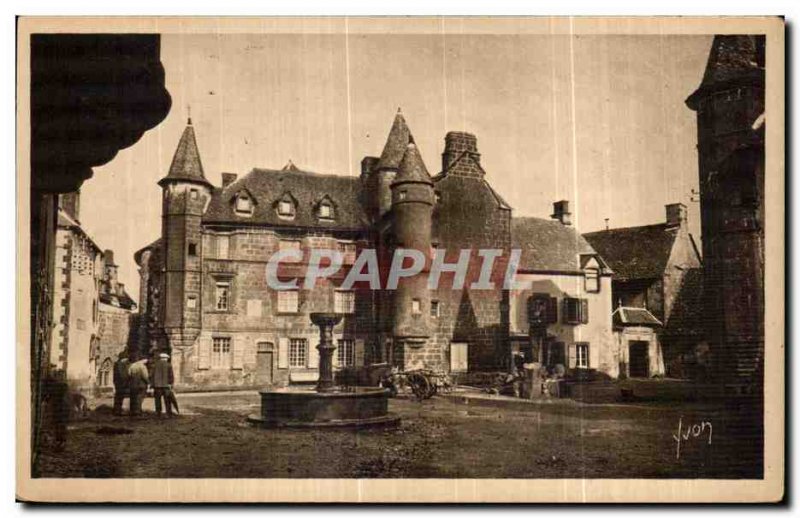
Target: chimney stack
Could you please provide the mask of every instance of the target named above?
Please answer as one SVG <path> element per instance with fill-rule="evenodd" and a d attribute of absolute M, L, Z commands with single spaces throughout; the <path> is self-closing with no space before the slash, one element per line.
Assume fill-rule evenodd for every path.
<path fill-rule="evenodd" d="M 370 156 L 365 156 L 361 162 L 361 175 L 365 176 L 370 174 L 376 166 L 380 160 L 379 158 Z"/>
<path fill-rule="evenodd" d="M 445 149 L 442 155 L 442 170 L 445 171 L 464 153 L 469 153 L 477 163 L 480 163 L 480 155 L 477 150 L 477 139 L 475 135 L 464 132 L 451 131 L 446 134 L 445 139 Z"/>
<path fill-rule="evenodd" d="M 666 211 L 666 220 L 667 226 L 672 227 L 681 226 L 685 224 L 687 220 L 687 207 L 682 203 L 674 203 L 665 205 Z"/>
<path fill-rule="evenodd" d="M 103 253 L 103 258 L 104 256 L 106 266 L 110 266 L 114 265 L 114 254 L 113 250 L 109 249 L 106 249 Z"/>
<path fill-rule="evenodd" d="M 571 225 L 571 214 L 569 211 L 569 202 L 566 200 L 561 200 L 554 203 L 554 212 L 550 217 L 557 220 L 564 225 L 568 226 Z"/>
<path fill-rule="evenodd" d="M 224 188 L 228 186 L 237 180 L 237 174 L 231 173 L 222 173 L 222 187 Z"/>

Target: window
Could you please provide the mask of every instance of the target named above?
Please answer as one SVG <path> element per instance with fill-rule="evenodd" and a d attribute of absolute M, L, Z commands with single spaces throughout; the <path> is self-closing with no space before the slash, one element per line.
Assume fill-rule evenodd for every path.
<path fill-rule="evenodd" d="M 194 258 L 197 254 L 197 244 L 195 243 L 189 243 L 188 246 L 188 255 Z"/>
<path fill-rule="evenodd" d="M 576 367 L 579 368 L 585 369 L 589 368 L 589 342 L 577 342 L 576 345 Z"/>
<path fill-rule="evenodd" d="M 295 209 L 294 204 L 290 199 L 284 199 L 278 202 L 278 214 L 283 217 L 288 218 L 293 218 Z"/>
<path fill-rule="evenodd" d="M 439 313 L 439 301 L 433 300 L 435 301 L 431 301 L 430 312 L 430 316 L 434 318 L 438 318 L 440 316 Z"/>
<path fill-rule="evenodd" d="M 289 356 L 289 367 L 306 367 L 308 354 L 307 341 L 306 339 L 290 339 Z"/>
<path fill-rule="evenodd" d="M 336 291 L 334 299 L 334 309 L 336 313 L 350 314 L 354 313 L 355 305 L 354 291 Z"/>
<path fill-rule="evenodd" d="M 398 200 L 401 201 L 405 200 L 407 196 L 407 192 L 404 190 L 398 192 Z"/>
<path fill-rule="evenodd" d="M 198 199 L 199 195 L 199 193 L 197 189 L 190 189 L 190 197 L 193 201 L 194 200 Z"/>
<path fill-rule="evenodd" d="M 333 219 L 333 208 L 331 204 L 327 203 L 322 203 L 319 207 L 319 217 L 322 219 Z"/>
<path fill-rule="evenodd" d="M 599 273 L 597 269 L 593 268 L 589 268 L 585 270 L 585 291 L 591 293 L 600 293 L 600 282 Z"/>
<path fill-rule="evenodd" d="M 229 236 L 217 236 L 217 257 L 220 259 L 228 259 L 229 253 L 229 243 L 230 239 Z"/>
<path fill-rule="evenodd" d="M 588 302 L 586 299 L 570 298 L 563 298 L 563 304 L 562 315 L 563 323 L 568 324 L 583 324 L 588 323 Z"/>
<path fill-rule="evenodd" d="M 412 299 L 412 314 L 415 315 L 420 315 L 422 311 L 421 310 L 421 301 L 422 300 L 414 298 L 416 299 Z"/>
<path fill-rule="evenodd" d="M 298 291 L 294 290 L 287 290 L 283 291 L 278 291 L 278 313 L 297 313 L 299 309 Z"/>
<path fill-rule="evenodd" d="M 77 319 L 77 329 L 80 330 L 85 330 L 86 326 L 85 324 L 85 320 L 81 319 Z"/>
<path fill-rule="evenodd" d="M 212 344 L 211 367 L 223 369 L 230 368 L 231 362 L 231 337 L 214 337 L 212 340 Z"/>
<path fill-rule="evenodd" d="M 355 243 L 351 242 L 343 242 L 339 241 L 338 244 L 338 250 L 342 255 L 344 264 L 353 264 L 355 260 L 357 248 Z"/>
<path fill-rule="evenodd" d="M 187 299 L 187 308 L 191 309 L 195 309 L 197 306 L 197 298 L 194 296 L 189 296 Z"/>
<path fill-rule="evenodd" d="M 340 367 L 346 367 L 355 365 L 355 342 L 351 339 L 339 339 L 337 346 L 337 365 Z"/>
<path fill-rule="evenodd" d="M 216 310 L 222 311 L 226 311 L 229 309 L 230 295 L 230 282 L 220 282 L 216 282 L 215 291 L 215 306 Z"/>
<path fill-rule="evenodd" d="M 435 203 L 437 203 L 437 204 L 441 202 L 441 194 L 439 191 L 435 191 L 434 193 L 435 199 Z"/>
<path fill-rule="evenodd" d="M 253 204 L 251 198 L 246 194 L 241 194 L 236 197 L 235 204 L 235 212 L 242 214 L 251 214 L 253 210 Z"/>

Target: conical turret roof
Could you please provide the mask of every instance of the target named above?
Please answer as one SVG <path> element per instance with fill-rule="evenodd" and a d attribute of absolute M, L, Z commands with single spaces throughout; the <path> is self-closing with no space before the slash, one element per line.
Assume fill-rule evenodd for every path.
<path fill-rule="evenodd" d="M 399 168 L 400 163 L 405 152 L 407 144 L 414 139 L 412 136 L 400 109 L 398 110 L 376 169 L 384 169 L 388 168 L 395 169 Z"/>
<path fill-rule="evenodd" d="M 420 154 L 412 138 L 406 147 L 399 165 L 399 170 L 393 182 L 395 184 L 409 182 L 418 182 L 427 183 L 432 185 L 433 183 Z"/>
<path fill-rule="evenodd" d="M 212 187 L 212 186 L 205 177 L 195 137 L 194 129 L 190 118 L 178 144 L 167 176 L 158 181 L 160 186 L 169 181 L 186 181 L 198 183 Z"/>
<path fill-rule="evenodd" d="M 743 85 L 763 86 L 765 69 L 765 46 L 764 36 L 742 35 L 718 35 L 714 38 L 701 85 L 686 101 L 690 108 L 695 109 L 700 99 L 710 92 Z"/>

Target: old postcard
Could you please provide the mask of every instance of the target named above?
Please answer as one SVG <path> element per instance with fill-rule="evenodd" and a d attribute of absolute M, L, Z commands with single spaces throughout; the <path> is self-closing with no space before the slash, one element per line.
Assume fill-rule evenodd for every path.
<path fill-rule="evenodd" d="M 784 24 L 781 18 L 390 18 L 22 18 L 18 27 L 18 326 L 17 495 L 23 501 L 81 502 L 773 502 L 783 499 L 784 480 Z"/>

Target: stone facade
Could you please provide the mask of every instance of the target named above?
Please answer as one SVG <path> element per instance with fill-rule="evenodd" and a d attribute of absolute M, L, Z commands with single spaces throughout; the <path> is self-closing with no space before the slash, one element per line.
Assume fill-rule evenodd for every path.
<path fill-rule="evenodd" d="M 477 249 L 499 249 L 498 269 L 507 263 L 512 243 L 512 209 L 492 188 L 480 163 L 476 136 L 459 131 L 446 134 L 441 172 L 430 176 L 402 115 L 398 112 L 380 157 L 364 157 L 359 178 L 300 171 L 291 161 L 281 170 L 254 169 L 242 177 L 225 172 L 222 188 L 215 188 L 205 179 L 192 125 L 186 127 L 168 174 L 160 181 L 164 195 L 162 237 L 135 254 L 141 275 L 139 355 L 167 349 L 172 355 L 178 385 L 201 387 L 265 386 L 317 380 L 319 331 L 308 318 L 311 312 L 333 311 L 344 313 L 343 321 L 334 328 L 335 368 L 387 361 L 404 369 L 423 367 L 447 371 L 507 368 L 511 357 L 509 330 L 510 294 L 499 281 L 489 290 L 452 289 L 452 274 L 444 274 L 437 289 L 428 289 L 427 280 L 435 248 L 447 249 L 446 263 L 454 263 L 461 249 L 473 249 L 466 282 L 476 281 L 481 264 Z M 363 249 L 375 249 L 383 284 L 394 252 L 397 248 L 420 250 L 427 259 L 421 275 L 401 280 L 396 290 L 371 290 L 365 281 L 344 292 L 340 285 Z M 313 249 L 341 250 L 345 259 L 342 270 L 309 289 L 276 290 L 267 285 L 267 263 L 274 253 L 287 249 L 299 249 L 300 260 L 282 262 L 277 274 L 282 283 L 303 278 Z M 582 271 L 578 254 L 570 255 L 570 274 Z M 593 310 L 610 317 L 610 289 L 605 288 L 606 308 Z M 594 343 L 611 343 L 610 330 L 597 330 L 608 335 Z M 542 245 L 548 238 L 532 236 Z"/>
<path fill-rule="evenodd" d="M 50 363 L 59 369 L 64 370 L 70 383 L 78 387 L 108 386 L 111 380 L 108 376 L 108 367 L 133 339 L 131 326 L 136 305 L 125 292 L 124 285 L 118 281 L 117 268 L 111 250 L 102 251 L 98 244 L 85 232 L 78 221 L 80 201 L 79 193 L 75 192 L 60 197 L 56 238 L 55 299 L 53 319 L 55 325 L 52 336 Z"/>
<path fill-rule="evenodd" d="M 699 87 L 686 101 L 689 108 L 697 112 L 698 148 L 705 287 L 704 306 L 710 342 L 714 374 L 720 381 L 737 385 L 758 385 L 763 378 L 764 322 L 764 119 L 765 36 L 715 36 L 704 76 Z"/>

